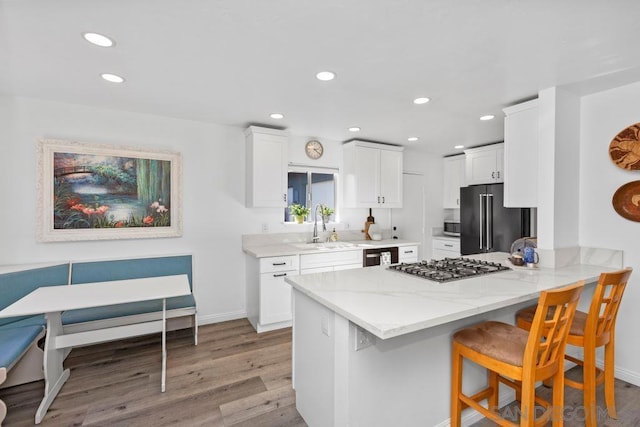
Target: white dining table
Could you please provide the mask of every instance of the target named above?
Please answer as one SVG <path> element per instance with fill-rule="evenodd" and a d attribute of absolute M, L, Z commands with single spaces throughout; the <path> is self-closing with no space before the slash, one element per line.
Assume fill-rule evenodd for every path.
<path fill-rule="evenodd" d="M 41 287 L 0 311 L 0 318 L 45 314 L 47 325 L 44 352 L 44 371 L 45 385 L 44 396 L 35 416 L 35 423 L 40 424 L 48 409 L 70 374 L 69 369 L 63 369 L 63 362 L 68 350 L 74 346 L 87 345 L 162 331 L 162 361 L 161 392 L 165 392 L 166 374 L 166 299 L 191 294 L 187 275 L 176 275 L 135 279 L 68 285 Z M 62 325 L 62 315 L 63 311 L 153 300 L 163 299 L 162 320 L 150 321 L 89 331 L 65 334 Z"/>

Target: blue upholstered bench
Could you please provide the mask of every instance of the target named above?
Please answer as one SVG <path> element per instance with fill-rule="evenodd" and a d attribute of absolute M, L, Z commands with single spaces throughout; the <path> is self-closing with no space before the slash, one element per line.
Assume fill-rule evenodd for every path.
<path fill-rule="evenodd" d="M 43 337 L 46 323 L 43 315 L 33 316 L 5 318 L 0 318 L 0 369 L 5 372 L 1 375 L 7 379 L 1 383 L 0 388 L 39 380 L 43 378 L 43 352 L 37 345 L 38 340 Z M 25 296 L 37 288 L 44 286 L 64 285 L 68 283 L 69 263 L 60 263 L 59 264 L 28 266 L 0 269 L 0 309 L 4 308 Z"/>
<path fill-rule="evenodd" d="M 42 267 L 24 267 L 9 271 L 0 267 L 0 309 L 4 308 L 41 286 L 63 285 L 80 286 L 84 283 L 88 283 L 186 274 L 193 291 L 192 255 L 178 255 L 143 258 L 53 264 Z M 34 337 L 33 333 L 44 329 L 46 322 L 43 315 L 36 316 L 0 319 L 0 358 L 7 366 L 0 365 L 0 369 L 4 368 L 8 378 L 0 388 L 38 380 L 43 378 L 42 366 L 43 352 L 36 344 L 40 337 Z M 65 333 L 73 333 L 162 319 L 162 301 L 158 300 L 70 311 L 64 312 L 62 317 Z M 194 341 L 197 345 L 197 314 L 195 298 L 191 295 L 167 299 L 167 328 L 171 330 L 192 327 L 194 331 Z M 15 336 L 17 328 L 23 328 L 24 335 L 19 339 Z M 22 347 L 28 341 L 28 337 L 33 337 L 26 347 L 26 353 Z"/>
<path fill-rule="evenodd" d="M 151 258 L 143 258 L 82 262 L 73 262 L 71 269 L 71 286 L 81 286 L 86 283 L 103 282 L 184 274 L 188 276 L 190 286 L 193 292 L 192 255 L 178 255 L 176 256 L 162 256 Z M 71 333 L 157 320 L 162 318 L 162 300 L 142 302 L 68 311 L 63 313 L 62 320 L 65 333 Z M 172 329 L 181 329 L 185 327 L 193 327 L 195 344 L 197 344 L 197 315 L 195 296 L 191 294 L 186 296 L 167 299 L 167 328 Z"/>

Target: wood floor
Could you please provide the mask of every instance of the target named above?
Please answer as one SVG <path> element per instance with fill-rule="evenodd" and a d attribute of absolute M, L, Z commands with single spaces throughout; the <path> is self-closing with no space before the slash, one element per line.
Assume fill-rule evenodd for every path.
<path fill-rule="evenodd" d="M 156 335 L 74 349 L 64 363 L 71 370 L 71 375 L 40 425 L 45 426 L 149 426 L 159 427 L 167 425 L 198 426 L 306 426 L 295 408 L 295 399 L 291 384 L 291 328 L 257 335 L 246 319 L 233 321 L 202 326 L 199 333 L 199 345 L 194 347 L 191 331 L 185 330 L 168 333 L 167 340 L 168 351 L 166 393 L 160 393 L 160 375 L 161 359 L 160 336 Z M 34 426 L 34 415 L 43 394 L 43 381 L 33 383 L 0 390 L 0 398 L 8 405 L 8 414 L 2 426 Z"/>
<path fill-rule="evenodd" d="M 159 427 L 167 425 L 194 426 L 235 426 L 282 427 L 306 425 L 296 410 L 294 393 L 291 387 L 291 328 L 257 335 L 246 319 L 201 326 L 198 346 L 194 346 L 190 330 L 170 332 L 168 336 L 167 391 L 160 394 L 160 335 L 155 335 L 74 349 L 65 362 L 65 367 L 71 368 L 71 376 L 53 403 L 41 425 L 45 426 L 148 426 Z M 0 390 L 0 398 L 8 405 L 8 413 L 3 426 L 33 426 L 35 413 L 43 394 L 43 381 Z M 603 411 L 601 386 L 598 392 L 600 415 L 597 425 L 605 427 L 640 427 L 640 388 L 616 380 L 618 420 L 609 419 Z M 581 392 L 566 387 L 565 406 L 577 409 L 565 418 L 565 427 L 583 426 L 580 410 Z M 484 419 L 473 426 L 480 427 L 496 425 Z M 574 368 L 569 375 L 580 376 L 580 368 Z M 539 393 L 544 395 L 550 391 L 541 387 Z M 504 410 L 516 412 L 511 405 Z"/>

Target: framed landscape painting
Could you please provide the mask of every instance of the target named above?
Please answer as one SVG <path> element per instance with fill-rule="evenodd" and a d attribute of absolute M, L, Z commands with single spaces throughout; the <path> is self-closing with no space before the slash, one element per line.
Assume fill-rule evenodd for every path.
<path fill-rule="evenodd" d="M 182 235 L 181 194 L 181 157 L 179 153 L 57 140 L 39 140 L 38 145 L 38 185 L 40 225 L 39 240 L 44 242 L 144 238 L 174 237 Z"/>

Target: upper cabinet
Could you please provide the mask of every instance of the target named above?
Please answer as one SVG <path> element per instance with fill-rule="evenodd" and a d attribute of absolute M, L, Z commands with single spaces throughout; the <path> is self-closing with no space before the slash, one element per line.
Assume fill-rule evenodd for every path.
<path fill-rule="evenodd" d="M 504 134 L 505 138 L 504 146 L 505 156 L 504 173 L 505 177 L 504 194 L 504 207 L 537 207 L 537 200 L 538 132 L 538 99 L 503 109 L 505 116 L 504 124 L 505 128 Z"/>
<path fill-rule="evenodd" d="M 402 208 L 403 182 L 402 178 L 403 164 L 403 147 L 359 141 L 352 141 L 343 145 L 343 165 L 342 178 L 344 193 L 344 206 L 351 208 L 372 208 L 376 207 L 397 208 Z"/>
<path fill-rule="evenodd" d="M 486 184 L 499 183 L 504 182 L 503 164 L 504 152 L 504 144 L 501 143 L 475 148 L 465 150 L 465 185 Z"/>
<path fill-rule="evenodd" d="M 253 126 L 245 129 L 246 143 L 246 207 L 287 207 L 287 182 L 288 133 L 284 131 Z"/>
<path fill-rule="evenodd" d="M 443 159 L 444 166 L 443 171 L 444 178 L 443 195 L 443 208 L 460 208 L 460 187 L 465 186 L 465 155 L 456 155 L 458 156 L 447 157 Z"/>

